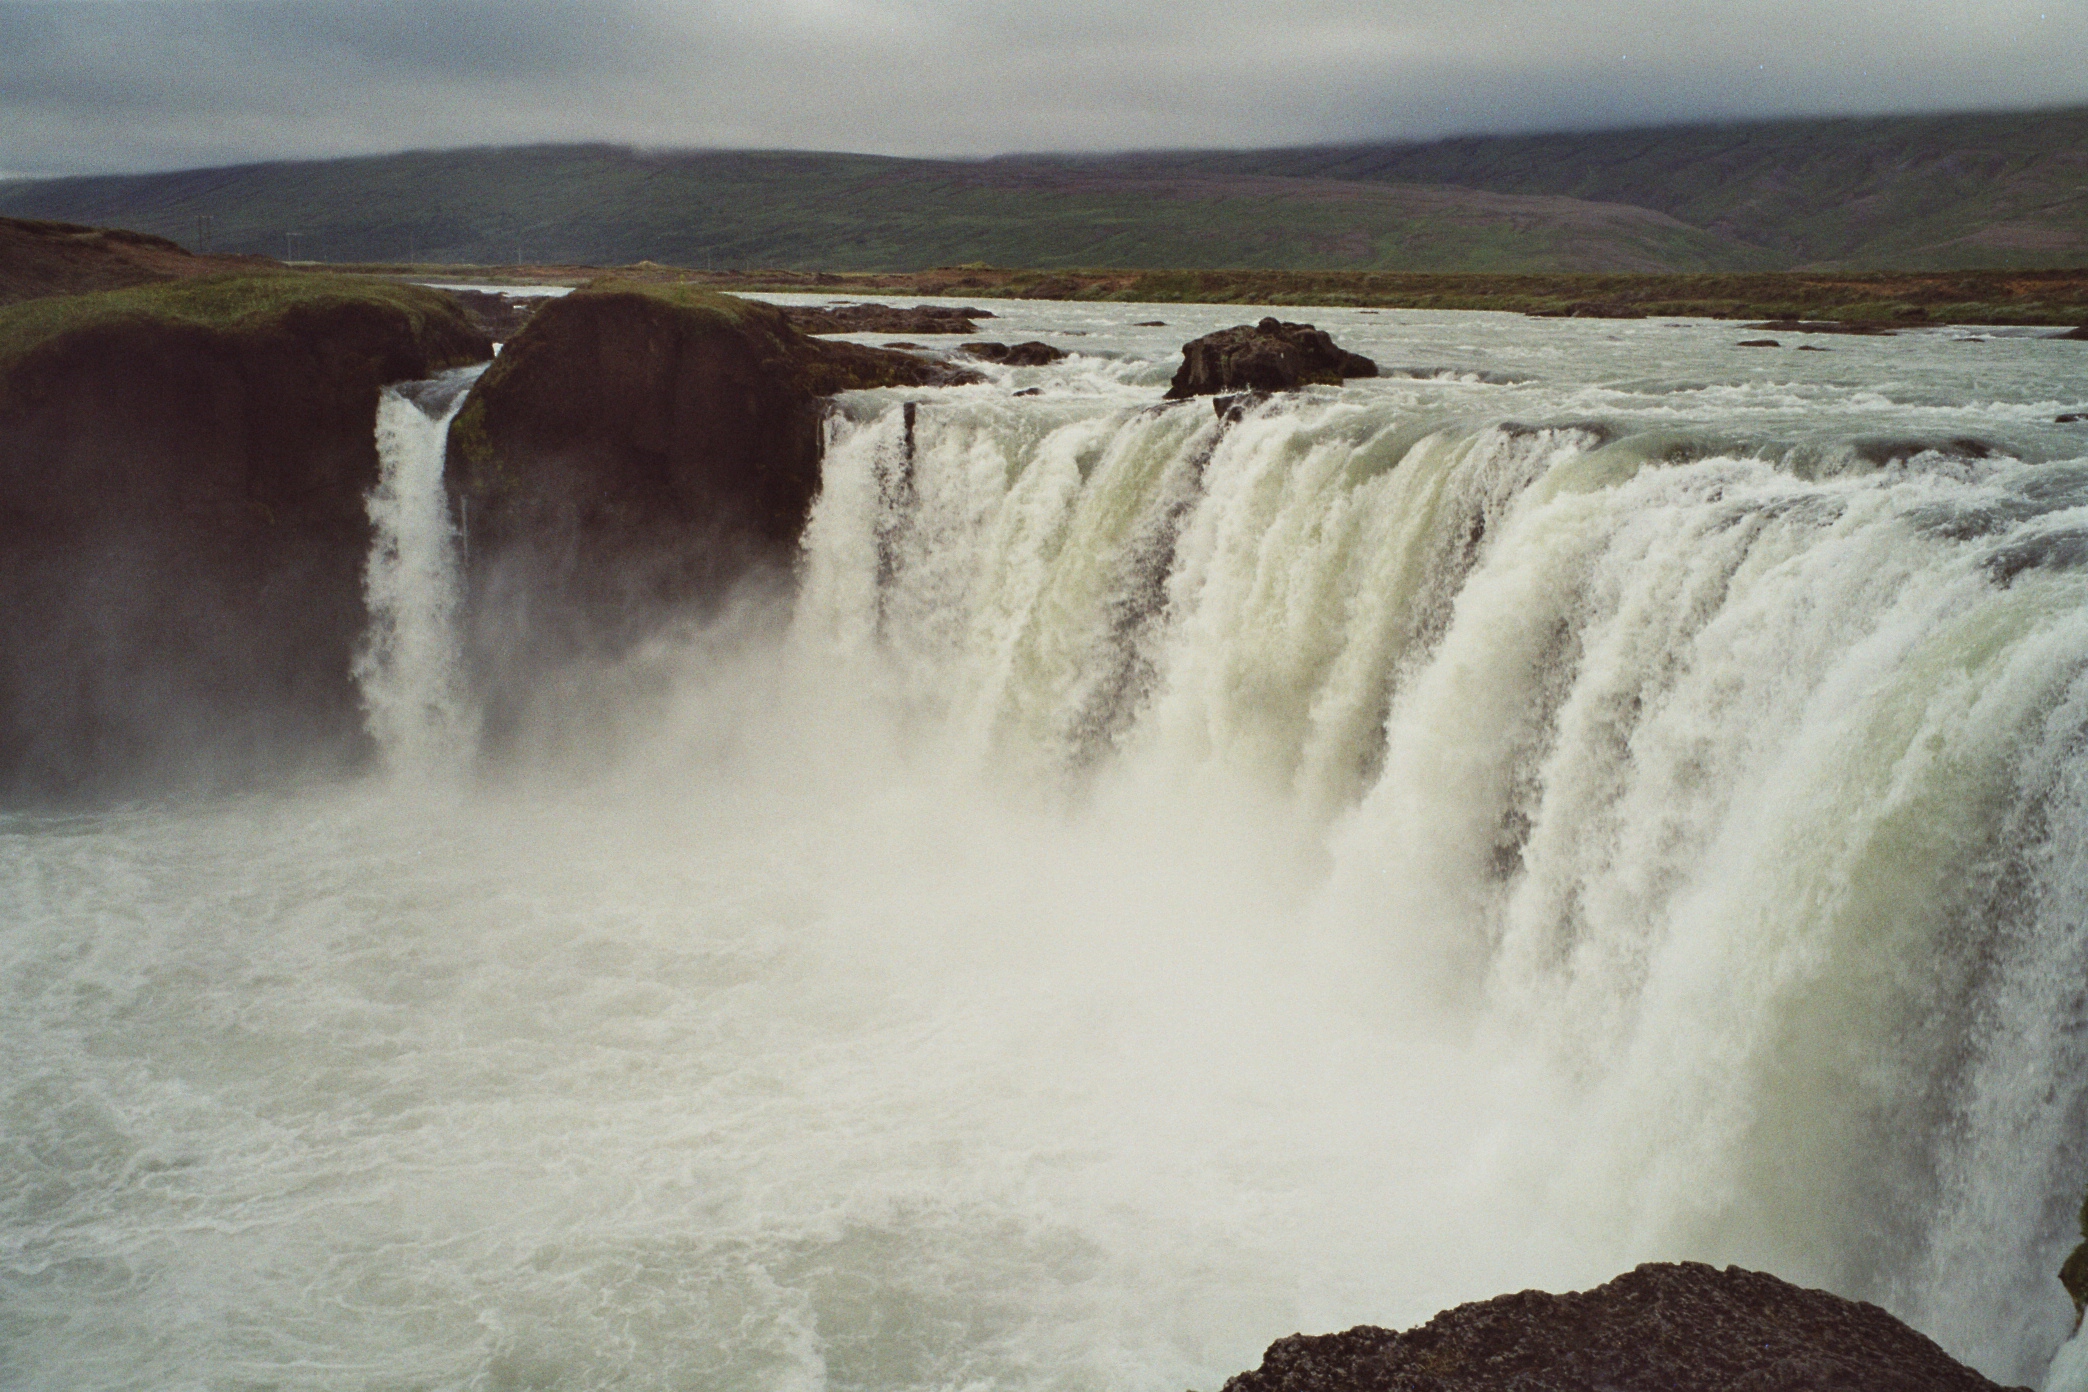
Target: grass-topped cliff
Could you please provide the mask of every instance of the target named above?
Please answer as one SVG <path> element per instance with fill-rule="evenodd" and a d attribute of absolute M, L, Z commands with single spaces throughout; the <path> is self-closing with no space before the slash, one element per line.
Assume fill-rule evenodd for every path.
<path fill-rule="evenodd" d="M 447 296 L 427 288 L 365 277 L 279 271 L 223 274 L 84 294 L 32 298 L 0 309 L 0 373 L 52 341 L 66 335 L 105 332 L 125 326 L 199 329 L 236 338 L 250 338 L 346 314 L 374 313 L 393 317 L 426 350 L 435 370 L 484 358 L 485 348 Z"/>
<path fill-rule="evenodd" d="M 467 638 L 493 741 L 538 688 L 546 670 L 583 655 L 621 651 L 659 625 L 702 611 L 751 574 L 786 575 L 819 482 L 825 394 L 851 388 L 937 385 L 966 375 L 921 357 L 806 337 L 772 306 L 716 294 L 694 286 L 608 280 L 553 301 L 537 312 L 476 384 L 452 425 L 446 480 L 468 535 L 470 603 Z"/>
<path fill-rule="evenodd" d="M 237 785 L 290 765 L 340 767 L 366 752 L 351 657 L 367 622 L 360 571 L 372 537 L 365 501 L 379 480 L 374 425 L 381 388 L 486 357 L 491 345 L 443 294 L 360 278 L 274 274 L 199 279 L 15 304 L 0 312 L 0 795 L 59 796 L 192 783 Z"/>

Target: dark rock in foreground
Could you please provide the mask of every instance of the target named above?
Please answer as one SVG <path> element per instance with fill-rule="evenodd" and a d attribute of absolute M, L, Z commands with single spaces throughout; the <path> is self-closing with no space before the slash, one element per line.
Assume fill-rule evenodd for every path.
<path fill-rule="evenodd" d="M 2061 339 L 2081 341 L 2088 340 L 2088 324 L 2082 324 L 2069 331 L 2053 336 Z"/>
<path fill-rule="evenodd" d="M 1287 1337 L 1271 1345 L 1260 1368 L 1228 1380 L 1224 1392 L 1663 1392 L 1994 1392 L 1997 1385 L 1951 1358 L 1939 1346 L 1876 1306 L 1796 1286 L 1760 1272 L 1682 1263 L 1646 1264 L 1592 1291 L 1556 1295 L 1531 1290 L 1456 1307 L 1403 1334 L 1363 1325 L 1339 1335 Z"/>
<path fill-rule="evenodd" d="M 792 326 L 805 334 L 869 333 L 965 334 L 977 332 L 976 319 L 995 317 L 988 312 L 972 307 L 918 305 L 910 308 L 862 303 L 822 307 L 787 306 L 782 309 Z"/>
<path fill-rule="evenodd" d="M 491 346 L 442 294 L 421 288 L 330 276 L 282 274 L 204 279 L 82 296 L 38 299 L 0 312 L 0 624 L 0 792 L 12 797 L 86 796 L 171 785 L 233 786 L 288 765 L 342 767 L 368 753 L 350 662 L 366 623 L 361 574 L 372 536 L 364 499 L 379 480 L 373 425 L 381 387 L 486 358 Z"/>
<path fill-rule="evenodd" d="M 1282 322 L 1270 317 L 1252 326 L 1238 326 L 1201 337 L 1184 345 L 1184 361 L 1166 394 L 1167 400 L 1240 391 L 1287 391 L 1310 385 L 1339 385 L 1344 378 L 1377 376 L 1378 368 L 1372 360 L 1339 348 L 1326 332 L 1311 325 Z"/>
<path fill-rule="evenodd" d="M 1021 367 L 1047 365 L 1068 357 L 1066 351 L 1040 341 L 1029 341 L 1013 345 L 983 341 L 962 344 L 960 350 L 969 356 L 1009 366 Z"/>

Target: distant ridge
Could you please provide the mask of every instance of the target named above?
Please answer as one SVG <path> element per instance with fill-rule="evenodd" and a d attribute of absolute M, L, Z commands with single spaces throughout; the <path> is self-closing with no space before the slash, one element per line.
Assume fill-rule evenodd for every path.
<path fill-rule="evenodd" d="M 1796 268 L 1955 269 L 2088 265 L 2088 108 L 2043 112 L 1816 120 L 1255 151 L 1204 151 L 946 161 L 803 152 L 640 152 L 604 144 L 474 149 L 134 175 L 0 182 L 0 214 L 134 228 L 202 250 L 333 261 L 669 263 L 693 267 L 901 271 L 976 261 L 1008 266 L 1298 270 L 1706 272 Z"/>

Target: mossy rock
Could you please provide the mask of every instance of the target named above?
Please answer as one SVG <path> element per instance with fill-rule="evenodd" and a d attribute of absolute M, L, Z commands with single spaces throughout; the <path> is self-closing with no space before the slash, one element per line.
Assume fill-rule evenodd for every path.
<path fill-rule="evenodd" d="M 365 750 L 350 662 L 366 621 L 360 572 L 371 541 L 365 499 L 377 482 L 375 411 L 382 386 L 488 356 L 491 346 L 438 291 L 339 277 L 272 274 L 212 278 L 23 303 L 0 311 L 0 511 L 10 523 L 0 541 L 0 795 L 42 797 L 179 781 L 241 784 L 288 761 L 354 762 Z"/>
<path fill-rule="evenodd" d="M 661 616 L 708 603 L 753 569 L 787 572 L 819 484 L 826 396 L 845 390 L 900 386 L 927 387 L 978 379 L 970 372 L 910 354 L 812 338 L 794 329 L 780 308 L 691 286 L 610 279 L 593 283 L 540 309 L 477 383 L 451 428 L 448 479 L 469 531 L 474 606 L 481 620 L 506 597 L 528 596 L 531 630 L 518 645 L 512 624 L 479 652 L 481 674 L 526 648 L 545 653 L 621 648 Z"/>

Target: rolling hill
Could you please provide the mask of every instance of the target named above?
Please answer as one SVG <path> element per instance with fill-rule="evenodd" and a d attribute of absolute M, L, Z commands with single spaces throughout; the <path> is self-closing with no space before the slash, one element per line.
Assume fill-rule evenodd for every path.
<path fill-rule="evenodd" d="M 646 152 L 601 145 L 459 150 L 161 173 L 0 183 L 0 215 L 127 227 L 209 250 L 327 261 L 669 263 L 699 268 L 773 267 L 890 272 L 973 262 L 1033 267 L 1531 272 L 1751 271 L 1803 267 L 1951 270 L 2088 264 L 2088 109 L 2052 112 L 1815 121 L 1455 140 L 1420 144 L 945 161 L 795 152 Z"/>

